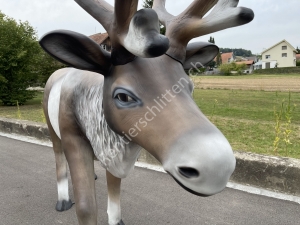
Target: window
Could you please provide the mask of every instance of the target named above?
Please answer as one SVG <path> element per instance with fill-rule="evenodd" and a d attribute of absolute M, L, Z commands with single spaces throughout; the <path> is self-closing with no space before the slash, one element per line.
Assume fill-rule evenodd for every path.
<path fill-rule="evenodd" d="M 105 44 L 101 44 L 101 47 L 105 50 L 107 50 L 107 46 Z"/>
<path fill-rule="evenodd" d="M 266 55 L 266 59 L 270 59 L 271 57 L 271 55 Z"/>
<path fill-rule="evenodd" d="M 282 53 L 282 57 L 287 57 L 287 53 Z"/>
<path fill-rule="evenodd" d="M 287 50 L 287 46 L 282 46 L 282 50 Z"/>

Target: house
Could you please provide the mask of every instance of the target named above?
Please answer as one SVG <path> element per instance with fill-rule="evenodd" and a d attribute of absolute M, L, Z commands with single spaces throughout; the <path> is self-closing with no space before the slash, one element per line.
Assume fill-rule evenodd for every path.
<path fill-rule="evenodd" d="M 238 62 L 247 61 L 249 60 L 245 57 L 241 56 L 235 56 L 235 62 Z"/>
<path fill-rule="evenodd" d="M 88 37 L 90 38 L 100 45 L 103 49 L 109 52 L 111 52 L 111 45 L 110 36 L 109 38 L 108 33 L 102 33 L 104 34 L 98 33 L 99 34 L 95 34 Z"/>
<path fill-rule="evenodd" d="M 247 68 L 242 72 L 245 73 L 252 73 L 254 69 L 254 60 L 250 60 L 246 61 L 236 62 L 236 64 L 246 64 Z"/>
<path fill-rule="evenodd" d="M 274 68 L 291 67 L 295 67 L 296 65 L 296 50 L 290 43 L 285 40 L 283 40 L 278 43 L 267 49 L 262 52 L 261 68 L 263 69 Z"/>
<path fill-rule="evenodd" d="M 226 64 L 231 63 L 235 61 L 235 57 L 233 52 L 229 52 L 231 53 L 222 53 L 221 56 L 222 60 L 222 64 Z"/>
<path fill-rule="evenodd" d="M 255 64 L 256 63 L 260 60 L 259 59 L 257 56 L 252 56 L 250 57 L 246 57 L 247 59 L 247 61 L 253 60 Z"/>

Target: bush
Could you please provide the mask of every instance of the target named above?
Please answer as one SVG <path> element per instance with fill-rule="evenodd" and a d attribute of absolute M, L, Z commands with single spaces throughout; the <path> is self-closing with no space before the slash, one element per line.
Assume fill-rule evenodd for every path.
<path fill-rule="evenodd" d="M 286 67 L 284 68 L 277 68 L 267 69 L 263 69 L 255 70 L 254 73 L 257 74 L 296 74 L 296 73 L 300 74 L 300 67 Z"/>
<path fill-rule="evenodd" d="M 297 61 L 296 64 L 297 67 L 300 67 L 300 61 Z"/>
<path fill-rule="evenodd" d="M 202 74 L 208 69 L 204 68 L 196 68 L 198 69 L 194 68 L 193 69 L 187 70 L 185 71 L 187 75 L 192 76 L 197 76 Z"/>
<path fill-rule="evenodd" d="M 231 75 L 235 74 L 231 72 L 237 72 L 240 76 L 247 67 L 246 64 L 237 64 L 234 62 L 232 63 L 226 64 L 222 64 L 219 68 L 222 74 L 223 73 L 225 75 Z"/>

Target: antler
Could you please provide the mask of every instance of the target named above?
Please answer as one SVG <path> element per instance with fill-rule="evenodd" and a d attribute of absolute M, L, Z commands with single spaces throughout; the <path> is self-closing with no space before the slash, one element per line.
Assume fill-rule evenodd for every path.
<path fill-rule="evenodd" d="M 244 7 L 237 7 L 239 0 L 194 0 L 188 8 L 182 13 L 176 17 L 167 12 L 165 8 L 166 0 L 154 0 L 153 8 L 158 14 L 160 21 L 166 28 L 166 35 L 170 40 L 170 47 L 167 54 L 181 62 L 185 61 L 185 50 L 188 43 L 191 39 L 228 28 L 243 25 L 253 20 L 254 14 L 252 10 Z M 214 9 L 205 18 L 204 15 L 215 5 Z"/>
<path fill-rule="evenodd" d="M 133 60 L 135 56 L 146 57 L 155 57 L 164 54 L 169 47 L 169 42 L 167 38 L 159 34 L 159 22 L 157 14 L 152 9 L 144 9 L 137 12 L 138 0 L 115 0 L 115 8 L 103 0 L 75 0 L 78 4 L 88 12 L 92 16 L 102 24 L 110 36 L 113 49 L 112 52 L 112 58 L 113 64 L 118 65 L 125 64 Z"/>

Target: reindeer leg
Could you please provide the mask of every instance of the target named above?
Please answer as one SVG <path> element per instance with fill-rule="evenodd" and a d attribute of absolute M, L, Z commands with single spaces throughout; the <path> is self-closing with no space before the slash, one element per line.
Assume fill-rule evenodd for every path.
<path fill-rule="evenodd" d="M 61 146 L 60 139 L 58 144 L 58 141 L 53 141 L 53 147 L 55 150 L 56 167 L 57 179 L 58 200 L 56 206 L 56 210 L 61 212 L 64 211 L 69 210 L 72 206 L 73 204 L 69 197 L 68 183 L 67 170 L 67 162 L 64 154 L 62 150 L 61 151 Z"/>
<path fill-rule="evenodd" d="M 58 196 L 58 200 L 56 204 L 56 210 L 60 212 L 68 210 L 72 207 L 73 204 L 69 197 L 68 181 L 67 172 L 67 163 L 65 155 L 63 151 L 60 138 L 58 137 L 52 127 L 50 122 L 49 121 L 48 116 L 46 113 L 47 122 L 49 130 L 53 144 L 53 148 L 55 156 L 56 165 L 57 185 Z"/>
<path fill-rule="evenodd" d="M 69 165 L 72 181 L 75 200 L 76 212 L 79 224 L 80 225 L 97 225 L 97 207 L 95 191 L 94 163 L 94 154 L 89 142 L 77 134 L 66 134 L 62 136 L 62 143 L 65 150 L 65 154 Z"/>
<path fill-rule="evenodd" d="M 120 196 L 121 179 L 114 176 L 110 173 L 111 172 L 106 171 L 106 175 L 108 192 L 108 208 L 107 206 L 108 219 L 109 225 L 125 225 L 122 220 L 121 215 Z"/>

